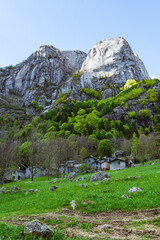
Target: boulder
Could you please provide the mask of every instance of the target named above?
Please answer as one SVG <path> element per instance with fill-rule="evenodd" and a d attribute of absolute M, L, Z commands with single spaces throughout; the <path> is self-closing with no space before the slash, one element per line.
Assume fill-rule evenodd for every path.
<path fill-rule="evenodd" d="M 105 172 L 99 171 L 100 172 L 96 173 L 95 174 L 91 176 L 90 180 L 91 181 L 89 182 L 100 181 L 106 178 L 110 178 L 109 174 Z"/>
<path fill-rule="evenodd" d="M 70 203 L 73 209 L 74 211 L 76 206 L 76 201 L 74 200 L 73 199 Z"/>
<path fill-rule="evenodd" d="M 11 190 L 20 190 L 17 186 L 13 186 L 12 188 L 11 186 Z"/>
<path fill-rule="evenodd" d="M 29 192 L 34 192 L 34 189 L 29 189 Z"/>
<path fill-rule="evenodd" d="M 108 182 L 108 178 L 105 178 L 101 181 L 105 182 Z"/>
<path fill-rule="evenodd" d="M 130 193 L 141 192 L 142 190 L 140 188 L 136 187 L 132 187 L 128 192 Z"/>
<path fill-rule="evenodd" d="M 122 198 L 126 198 L 130 199 L 130 198 L 127 194 L 124 194 L 123 193 Z"/>
<path fill-rule="evenodd" d="M 53 236 L 54 235 L 54 231 L 46 225 L 44 224 L 42 224 L 38 221 L 40 220 L 35 219 L 37 220 L 34 220 L 30 222 L 26 225 L 24 229 L 24 233 L 27 234 L 35 235 L 37 237 L 41 237 L 41 236 L 45 238 L 49 238 Z"/>
<path fill-rule="evenodd" d="M 81 181 L 85 180 L 84 179 L 84 177 L 81 177 L 76 179 L 75 178 L 74 182 Z"/>
<path fill-rule="evenodd" d="M 73 172 L 69 174 L 68 179 L 70 182 L 72 179 L 73 178 L 78 177 L 78 174 L 75 172 Z"/>
<path fill-rule="evenodd" d="M 50 190 L 48 191 L 53 191 L 58 188 L 58 186 L 54 186 L 54 185 L 48 189 Z"/>
<path fill-rule="evenodd" d="M 89 185 L 85 184 L 80 184 L 81 189 L 83 187 L 87 187 Z"/>

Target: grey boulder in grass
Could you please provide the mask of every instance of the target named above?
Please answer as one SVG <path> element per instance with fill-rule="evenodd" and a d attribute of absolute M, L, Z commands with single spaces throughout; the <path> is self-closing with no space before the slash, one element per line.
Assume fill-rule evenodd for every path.
<path fill-rule="evenodd" d="M 103 180 L 107 178 L 110 178 L 109 174 L 105 172 L 99 171 L 99 172 L 94 174 L 94 175 L 91 176 L 90 181 L 90 182 L 99 181 Z"/>
<path fill-rule="evenodd" d="M 132 193 L 136 192 L 140 192 L 143 191 L 139 188 L 137 187 L 133 187 L 127 192 Z"/>
<path fill-rule="evenodd" d="M 33 235 L 37 237 L 41 237 L 41 236 L 46 238 L 48 239 L 54 235 L 54 231 L 46 225 L 45 224 L 41 224 L 39 221 L 39 220 L 36 219 L 28 223 L 24 229 L 24 234 L 28 234 Z"/>

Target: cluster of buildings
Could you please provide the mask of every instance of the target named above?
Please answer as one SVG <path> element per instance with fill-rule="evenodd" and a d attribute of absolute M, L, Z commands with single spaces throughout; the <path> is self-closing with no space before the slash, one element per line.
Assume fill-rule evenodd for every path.
<path fill-rule="evenodd" d="M 105 170 L 117 170 L 126 168 L 128 166 L 128 162 L 124 157 L 122 152 L 121 151 L 117 151 L 111 156 L 113 157 L 104 157 L 100 160 L 99 160 L 93 156 L 92 155 L 84 160 L 84 161 L 89 167 L 89 169 L 96 170 L 94 171 Z M 16 180 L 14 181 L 22 180 L 26 178 L 31 178 L 32 174 L 31 169 L 31 167 L 27 167 L 25 171 L 20 169 L 16 170 L 12 170 L 8 171 L 5 177 L 8 180 Z M 60 168 L 59 170 L 60 174 L 64 174 L 74 172 L 78 172 L 78 169 L 81 164 L 76 162 L 75 160 L 71 160 L 61 164 Z M 34 177 L 46 176 L 47 174 L 47 169 L 44 169 L 40 167 L 34 166 L 33 169 Z M 54 174 L 54 173 L 55 172 L 51 173 Z"/>

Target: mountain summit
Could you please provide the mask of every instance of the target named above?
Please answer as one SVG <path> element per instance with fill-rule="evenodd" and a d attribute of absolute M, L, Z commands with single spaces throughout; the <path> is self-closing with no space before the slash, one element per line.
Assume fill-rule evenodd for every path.
<path fill-rule="evenodd" d="M 133 78 L 138 81 L 146 78 L 150 78 L 143 63 L 133 52 L 127 41 L 123 37 L 119 37 L 112 39 L 107 39 L 99 42 L 89 51 L 88 55 L 81 51 L 61 51 L 51 46 L 45 45 L 40 47 L 40 49 L 34 53 L 27 59 L 21 63 L 13 67 L 11 66 L 0 69 L 0 94 L 9 96 L 11 94 L 15 94 L 23 98 L 23 104 L 27 105 L 34 100 L 38 100 L 38 104 L 42 105 L 44 109 L 54 105 L 55 101 L 60 94 L 69 94 L 69 98 L 81 101 L 86 99 L 85 93 L 79 94 L 82 88 L 92 89 L 101 92 L 101 97 L 106 98 L 118 92 L 120 87 L 129 79 Z"/>

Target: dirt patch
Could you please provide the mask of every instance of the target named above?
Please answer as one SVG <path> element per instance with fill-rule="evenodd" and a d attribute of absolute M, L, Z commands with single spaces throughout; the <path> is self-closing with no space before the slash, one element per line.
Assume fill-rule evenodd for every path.
<path fill-rule="evenodd" d="M 4 221 L 10 224 L 19 225 L 25 224 L 29 221 L 34 219 L 38 219 L 42 222 L 44 222 L 52 228 L 55 229 L 59 228 L 62 229 L 66 236 L 73 237 L 87 237 L 90 239 L 131 239 L 136 240 L 145 238 L 146 239 L 160 239 L 160 208 L 156 209 L 152 209 L 140 211 L 126 212 L 118 211 L 98 213 L 99 214 L 91 214 L 81 213 L 77 211 L 73 211 L 63 207 L 60 211 L 56 212 L 43 213 L 43 214 L 27 216 L 20 216 Z M 102 229 L 104 224 L 108 224 L 107 225 L 106 229 Z"/>

